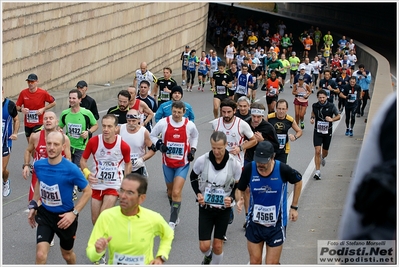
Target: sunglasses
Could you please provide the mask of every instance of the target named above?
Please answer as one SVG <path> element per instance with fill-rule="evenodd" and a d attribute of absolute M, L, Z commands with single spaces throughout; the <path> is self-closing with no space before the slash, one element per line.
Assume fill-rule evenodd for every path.
<path fill-rule="evenodd" d="M 126 114 L 126 119 L 140 119 L 140 115 L 136 114 Z"/>

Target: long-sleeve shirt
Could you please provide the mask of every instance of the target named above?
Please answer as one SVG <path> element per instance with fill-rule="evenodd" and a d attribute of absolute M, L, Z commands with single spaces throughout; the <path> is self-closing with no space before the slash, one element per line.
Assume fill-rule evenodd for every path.
<path fill-rule="evenodd" d="M 121 211 L 121 207 L 117 206 L 103 211 L 98 218 L 91 234 L 86 251 L 87 256 L 90 261 L 94 262 L 99 260 L 105 252 L 97 253 L 95 246 L 96 241 L 102 237 L 107 238 L 112 237 L 108 244 L 109 258 L 108 265 L 127 264 L 143 264 L 147 265 L 155 258 L 153 253 L 154 243 L 154 237 L 160 236 L 160 244 L 156 256 L 163 256 L 168 259 L 174 237 L 174 232 L 160 214 L 139 205 L 139 212 L 133 216 L 125 216 Z"/>

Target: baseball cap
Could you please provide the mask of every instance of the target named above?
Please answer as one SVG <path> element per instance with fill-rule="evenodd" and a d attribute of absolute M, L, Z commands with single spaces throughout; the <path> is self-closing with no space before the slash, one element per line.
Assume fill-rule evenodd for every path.
<path fill-rule="evenodd" d="M 272 144 L 268 141 L 263 141 L 257 144 L 254 155 L 254 158 L 253 158 L 256 163 L 268 163 L 273 155 L 274 153 L 274 148 Z"/>
<path fill-rule="evenodd" d="M 302 65 L 300 66 L 300 70 L 306 70 L 306 67 Z"/>
<path fill-rule="evenodd" d="M 185 48 L 190 48 L 189 45 L 186 45 Z"/>
<path fill-rule="evenodd" d="M 28 81 L 37 81 L 38 79 L 37 75 L 32 73 L 33 74 L 29 74 L 27 79 L 25 80 Z"/>
<path fill-rule="evenodd" d="M 296 52 L 294 51 L 292 51 L 292 55 L 296 55 Z"/>
<path fill-rule="evenodd" d="M 301 74 L 298 78 L 298 80 L 303 80 L 304 78 L 303 74 L 302 76 Z"/>
<path fill-rule="evenodd" d="M 172 96 L 174 92 L 180 92 L 183 97 L 183 90 L 181 86 L 174 86 L 171 90 L 171 92 Z"/>
<path fill-rule="evenodd" d="M 77 88 L 81 88 L 89 86 L 87 84 L 84 80 L 82 80 L 78 82 L 76 86 Z"/>

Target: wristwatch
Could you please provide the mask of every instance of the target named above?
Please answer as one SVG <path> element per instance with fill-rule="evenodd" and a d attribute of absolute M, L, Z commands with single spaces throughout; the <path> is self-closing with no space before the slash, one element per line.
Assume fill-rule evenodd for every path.
<path fill-rule="evenodd" d="M 163 262 L 166 262 L 167 260 L 165 256 L 161 255 L 160 257 Z"/>
<path fill-rule="evenodd" d="M 296 210 L 298 210 L 298 206 L 295 206 L 291 205 L 290 208 Z"/>
<path fill-rule="evenodd" d="M 80 215 L 79 214 L 79 212 L 75 209 L 71 212 L 76 216 Z"/>

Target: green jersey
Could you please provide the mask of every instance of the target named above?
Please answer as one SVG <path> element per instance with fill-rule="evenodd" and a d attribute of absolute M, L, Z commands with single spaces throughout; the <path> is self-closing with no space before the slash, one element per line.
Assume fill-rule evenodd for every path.
<path fill-rule="evenodd" d="M 290 56 L 288 61 L 289 61 L 291 67 L 290 69 L 294 71 L 297 70 L 298 70 L 299 65 L 300 63 L 300 59 L 297 57 L 296 56 L 294 57 Z"/>
<path fill-rule="evenodd" d="M 268 77 L 270 77 L 270 73 L 272 70 L 281 69 L 283 68 L 283 64 L 278 60 L 272 61 L 274 60 L 269 60 L 267 63 L 267 69 Z M 279 72 L 281 71 L 276 71 Z"/>
<path fill-rule="evenodd" d="M 281 44 L 282 47 L 285 48 L 289 48 L 287 47 L 292 46 L 291 40 L 288 36 L 286 37 L 282 37 Z"/>
<path fill-rule="evenodd" d="M 279 72 L 282 74 L 288 73 L 287 72 L 290 67 L 290 62 L 286 59 L 283 60 L 281 59 L 278 60 L 282 63 L 284 69 L 281 71 Z"/>
<path fill-rule="evenodd" d="M 81 137 L 82 132 L 87 130 L 91 127 L 97 124 L 97 122 L 94 116 L 91 111 L 81 107 L 78 113 L 72 113 L 71 108 L 62 111 L 59 124 L 60 128 L 64 128 L 66 125 L 66 134 L 70 140 L 70 144 L 71 148 L 79 149 L 80 150 L 84 150 L 89 139 L 90 138 L 85 139 Z"/>

